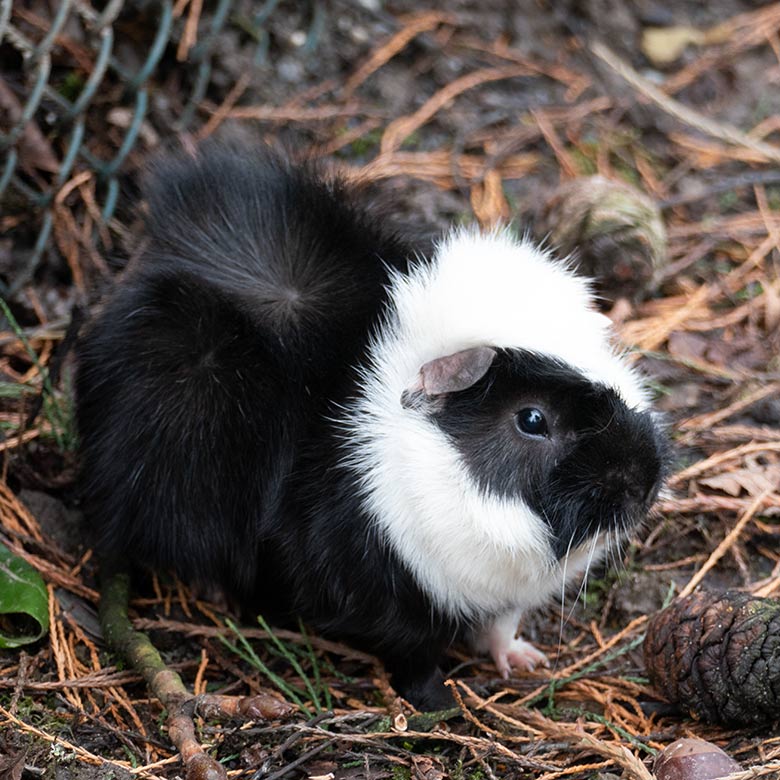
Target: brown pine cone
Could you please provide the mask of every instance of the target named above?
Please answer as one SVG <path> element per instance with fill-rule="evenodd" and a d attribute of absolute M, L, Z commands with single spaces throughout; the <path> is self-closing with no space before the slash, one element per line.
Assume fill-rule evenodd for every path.
<path fill-rule="evenodd" d="M 675 602 L 652 617 L 644 643 L 645 664 L 652 684 L 664 697 L 690 711 L 693 717 L 729 725 L 750 725 L 770 722 L 780 718 L 780 603 L 774 599 L 758 598 L 742 592 L 731 591 L 724 593 L 699 592 Z"/>
<path fill-rule="evenodd" d="M 586 275 L 595 278 L 599 293 L 613 300 L 620 297 L 643 298 L 653 291 L 656 276 L 667 263 L 667 248 L 666 231 L 660 210 L 651 198 L 625 183 L 596 176 L 573 179 L 558 186 L 541 206 L 536 219 L 536 235 L 545 240 L 561 255 L 574 254 L 577 267 Z"/>

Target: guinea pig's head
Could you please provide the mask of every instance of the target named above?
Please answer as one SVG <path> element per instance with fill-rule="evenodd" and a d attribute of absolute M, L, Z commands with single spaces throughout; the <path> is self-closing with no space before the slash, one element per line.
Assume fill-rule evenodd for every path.
<path fill-rule="evenodd" d="M 664 471 L 665 443 L 651 412 L 630 408 L 615 388 L 590 380 L 575 368 L 557 359 L 522 349 L 477 347 L 430 361 L 421 368 L 417 382 L 402 395 L 402 405 L 422 412 L 446 435 L 476 486 L 487 495 L 524 503 L 548 526 L 550 546 L 558 559 L 602 533 L 616 538 L 632 531 L 646 516 L 660 489 Z"/>
<path fill-rule="evenodd" d="M 433 259 L 393 279 L 389 312 L 374 341 L 352 425 L 352 465 L 360 476 L 366 507 L 390 544 L 432 597 L 450 611 L 469 614 L 539 603 L 578 567 L 565 568 L 569 560 L 592 560 L 612 541 L 626 536 L 646 517 L 665 476 L 666 444 L 640 377 L 613 345 L 610 322 L 594 307 L 588 281 L 526 241 L 518 241 L 505 231 L 485 234 L 457 230 L 439 245 Z"/>

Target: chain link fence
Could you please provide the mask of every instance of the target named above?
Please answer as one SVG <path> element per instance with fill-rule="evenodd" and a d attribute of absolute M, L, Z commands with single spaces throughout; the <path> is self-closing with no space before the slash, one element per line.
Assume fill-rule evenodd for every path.
<path fill-rule="evenodd" d="M 0 294 L 10 300 L 31 280 L 48 252 L 58 252 L 69 264 L 73 280 L 79 286 L 78 252 L 88 252 L 100 266 L 99 251 L 110 249 L 112 232 L 122 227 L 111 223 L 123 198 L 122 172 L 129 155 L 138 147 L 153 147 L 156 128 L 146 120 L 155 99 L 170 121 L 166 130 L 182 134 L 197 128 L 204 121 L 198 109 L 213 79 L 213 58 L 227 25 L 237 27 L 254 45 L 254 63 L 263 64 L 268 58 L 269 34 L 264 26 L 279 7 L 279 0 L 259 2 L 184 0 L 110 0 L 103 4 L 74 0 L 31 2 L 0 0 L 0 237 Z M 324 21 L 323 6 L 316 2 L 306 6 L 308 32 L 303 46 L 314 49 Z M 81 196 L 74 208 L 72 194 L 76 189 Z"/>

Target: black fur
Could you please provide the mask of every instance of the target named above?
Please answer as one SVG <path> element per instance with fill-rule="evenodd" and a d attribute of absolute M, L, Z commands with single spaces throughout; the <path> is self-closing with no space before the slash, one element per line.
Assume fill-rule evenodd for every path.
<path fill-rule="evenodd" d="M 374 537 L 361 509 L 352 477 L 340 465 L 339 437 L 323 420 L 339 413 L 330 401 L 356 394 L 356 371 L 385 304 L 388 267 L 404 270 L 413 251 L 371 210 L 354 203 L 355 192 L 340 182 L 266 154 L 205 146 L 196 159 L 174 158 L 159 165 L 147 183 L 147 248 L 79 342 L 77 390 L 85 505 L 105 567 L 133 562 L 159 570 L 174 570 L 187 581 L 217 582 L 248 607 L 281 622 L 299 616 L 317 630 L 381 654 L 400 689 L 425 707 L 448 701 L 445 689 L 433 681 L 441 652 L 453 639 L 458 627 L 434 610 L 403 566 Z"/>
<path fill-rule="evenodd" d="M 205 145 L 195 157 L 178 157 L 159 164 L 147 181 L 146 249 L 79 340 L 78 422 L 82 440 L 85 505 L 105 567 L 139 564 L 159 570 L 172 569 L 187 581 L 216 582 L 247 607 L 281 623 L 299 617 L 316 630 L 374 652 L 384 660 L 398 690 L 420 707 L 440 708 L 449 700 L 436 664 L 463 627 L 435 607 L 391 549 L 379 543 L 359 499 L 354 476 L 343 464 L 343 434 L 332 420 L 343 414 L 341 405 L 360 393 L 357 368 L 365 363 L 370 333 L 378 327 L 387 299 L 388 269 L 406 271 L 414 250 L 388 225 L 384 211 L 363 203 L 365 192 L 305 167 L 295 167 L 271 154 Z M 525 355 L 501 352 L 493 370 L 473 389 L 452 395 L 437 416 L 487 489 L 509 493 L 515 490 L 516 457 L 502 432 L 488 445 L 496 414 L 517 406 L 513 382 L 528 382 L 528 393 L 560 408 L 565 430 L 612 424 L 611 413 L 622 426 L 625 414 L 619 402 L 566 369 Z M 586 474 L 565 479 L 563 461 L 585 454 L 599 467 L 610 457 L 624 458 L 636 442 L 653 441 L 644 421 L 636 427 L 626 420 L 627 441 L 598 440 L 560 447 L 561 465 L 535 455 L 523 472 L 535 487 L 531 503 L 549 519 L 561 544 L 587 537 L 596 519 L 583 497 Z M 602 484 L 603 502 L 614 502 L 610 492 L 631 493 L 629 483 L 637 475 L 640 493 L 630 501 L 645 503 L 659 472 L 650 454 L 624 475 L 622 488 Z M 555 479 L 570 500 L 559 506 L 546 497 L 545 489 Z M 585 417 L 576 416 L 581 402 L 589 409 Z"/>

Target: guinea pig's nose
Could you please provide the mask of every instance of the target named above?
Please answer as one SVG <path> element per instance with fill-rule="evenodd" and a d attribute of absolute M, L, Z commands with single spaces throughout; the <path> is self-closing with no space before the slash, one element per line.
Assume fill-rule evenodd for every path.
<path fill-rule="evenodd" d="M 645 470 L 634 469 L 627 473 L 610 475 L 607 481 L 611 492 L 615 499 L 627 502 L 630 505 L 634 505 L 638 508 L 647 508 L 654 501 L 660 486 L 660 479 L 658 471 L 653 469 Z"/>
<path fill-rule="evenodd" d="M 640 481 L 635 483 L 629 488 L 626 489 L 625 494 L 629 501 L 638 507 L 646 506 L 646 497 L 650 491 L 647 491 L 644 483 Z"/>

